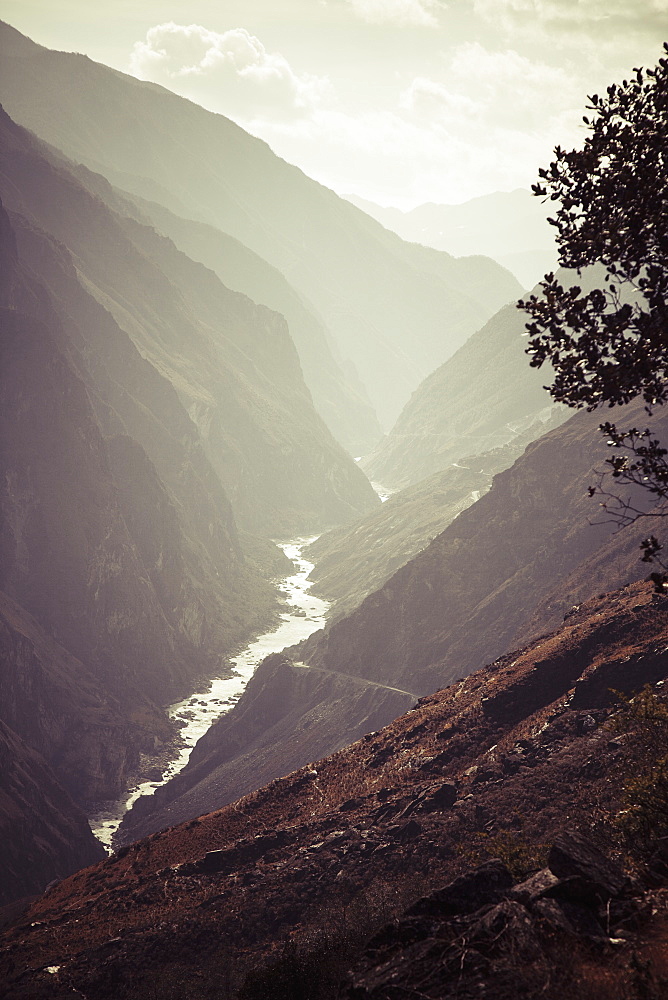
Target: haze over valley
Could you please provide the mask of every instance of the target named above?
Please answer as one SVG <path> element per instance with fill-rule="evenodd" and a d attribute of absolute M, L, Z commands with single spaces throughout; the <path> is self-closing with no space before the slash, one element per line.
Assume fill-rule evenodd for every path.
<path fill-rule="evenodd" d="M 588 210 L 624 188 L 595 182 L 574 226 L 587 236 L 572 251 L 555 196 L 530 190 L 547 167 L 555 144 L 582 147 L 587 87 L 604 88 L 633 65 L 657 65 L 668 19 L 663 3 L 615 4 L 332 0 L 248 5 L 245 27 L 227 22 L 204 0 L 188 13 L 121 7 L 109 24 L 74 0 L 58 24 L 41 0 L 4 3 L 0 25 L 0 712 L 0 983 L 7 998 L 326 1000 L 581 998 L 658 1000 L 668 975 L 666 826 L 655 806 L 665 765 L 668 622 L 664 592 L 663 360 L 644 312 L 664 308 L 662 239 L 597 312 L 596 288 L 615 259 L 597 255 Z M 668 199 L 663 188 L 610 213 L 606 238 L 646 239 Z M 668 123 L 658 111 L 654 146 L 637 160 L 662 185 Z M 617 334 L 616 318 L 639 318 L 648 346 L 640 362 L 631 353 L 642 336 Z M 663 69 L 636 80 L 648 97 L 663 84 Z M 558 344 L 538 368 L 539 333 Z M 632 457 L 609 472 L 615 445 Z"/>

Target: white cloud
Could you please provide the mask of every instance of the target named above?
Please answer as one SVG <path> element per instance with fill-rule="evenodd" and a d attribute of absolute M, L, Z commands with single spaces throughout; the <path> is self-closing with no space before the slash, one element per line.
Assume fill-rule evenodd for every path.
<path fill-rule="evenodd" d="M 516 127 L 531 129 L 549 120 L 553 114 L 584 108 L 585 86 L 572 72 L 527 57 L 514 50 L 491 51 L 475 42 L 462 44 L 455 50 L 450 67 L 450 77 L 453 87 L 460 91 L 465 89 L 470 97 L 482 103 L 496 122 L 512 121 Z"/>
<path fill-rule="evenodd" d="M 452 48 L 448 59 L 442 58 L 439 76 L 417 75 L 396 94 L 394 107 L 370 109 L 321 105 L 300 118 L 282 122 L 258 115 L 241 123 L 270 144 L 275 151 L 341 193 L 353 191 L 378 202 L 396 203 L 396 193 L 401 190 L 404 205 L 427 201 L 458 201 L 489 190 L 528 186 L 537 179 L 538 167 L 551 162 L 554 145 L 577 145 L 584 133 L 581 127 L 585 91 L 565 69 L 551 66 L 510 49 L 493 52 L 474 42 Z"/>
<path fill-rule="evenodd" d="M 518 127 L 492 126 L 476 118 L 464 102 L 453 116 L 435 115 L 419 118 L 403 109 L 367 112 L 354 115 L 334 109 L 317 110 L 312 116 L 292 122 L 255 123 L 251 130 L 266 140 L 279 155 L 300 165 L 304 171 L 342 194 L 354 192 L 373 201 L 407 207 L 426 202 L 457 202 L 491 190 L 507 190 L 536 182 L 538 166 L 550 163 L 555 143 L 567 144 L 564 122 L 555 119 L 542 131 L 524 131 Z M 430 89 L 417 87 L 414 93 L 421 100 Z M 431 94 L 438 101 L 438 92 Z"/>
<path fill-rule="evenodd" d="M 486 148 L 495 142 L 508 148 L 510 134 L 514 137 L 509 145 L 517 145 L 517 138 L 522 132 L 535 137 L 554 136 L 563 144 L 578 142 L 581 137 L 580 125 L 586 94 L 584 85 L 563 69 L 532 60 L 512 50 L 491 51 L 476 43 L 466 43 L 453 50 L 449 63 L 438 80 L 418 76 L 403 91 L 399 100 L 399 110 L 404 116 L 428 129 L 441 128 L 476 147 Z"/>
<path fill-rule="evenodd" d="M 375 201 L 406 205 L 427 201 L 454 202 L 488 191 L 529 185 L 537 179 L 538 168 L 552 161 L 554 145 L 578 146 L 586 133 L 581 121 L 587 96 L 618 77 L 611 69 L 623 55 L 622 74 L 642 62 L 654 37 L 639 43 L 630 29 L 603 43 L 603 29 L 583 29 L 557 52 L 556 37 L 563 41 L 565 29 L 555 21 L 558 0 L 460 0 L 517 20 L 507 36 L 499 19 L 489 49 L 477 41 L 458 44 L 451 33 L 442 43 L 437 31 L 419 33 L 426 46 L 378 80 L 374 53 L 356 49 L 349 65 L 360 70 L 348 80 L 342 75 L 335 93 L 326 79 L 297 72 L 281 54 L 268 52 L 259 40 L 241 27 L 220 34 L 195 25 L 160 24 L 148 32 L 146 41 L 135 45 L 132 68 L 138 76 L 160 82 L 216 111 L 233 116 L 244 128 L 268 142 L 278 154 L 341 193 L 354 192 Z M 434 0 L 336 0 L 369 19 L 428 25 L 441 5 Z M 582 7 L 602 14 L 604 0 L 560 0 L 561 8 L 575 14 Z M 637 0 L 647 10 L 668 0 Z M 607 9 L 616 11 L 622 0 L 605 0 Z M 368 38 L 368 34 L 352 26 L 356 36 Z M 485 25 L 482 37 L 490 37 L 489 26 Z"/>
<path fill-rule="evenodd" d="M 647 64 L 648 50 L 650 66 L 661 53 L 661 43 L 668 35 L 668 0 L 471 0 L 473 10 L 483 21 L 505 35 L 512 44 L 554 53 L 559 51 L 582 67 L 595 67 L 608 76 L 628 73 L 634 65 Z"/>
<path fill-rule="evenodd" d="M 414 25 L 432 27 L 437 25 L 436 13 L 440 6 L 437 0 L 347 0 L 357 15 L 368 22 L 379 23 L 393 23 L 403 25 Z"/>
<path fill-rule="evenodd" d="M 420 76 L 414 79 L 409 86 L 400 95 L 399 106 L 402 110 L 428 120 L 440 118 L 478 117 L 483 109 L 481 102 L 473 99 L 459 90 L 428 78 Z"/>
<path fill-rule="evenodd" d="M 585 134 L 580 121 L 584 110 L 585 86 L 564 69 L 529 58 L 513 50 L 491 51 L 476 43 L 466 43 L 453 49 L 438 78 L 417 75 L 401 92 L 394 114 L 366 120 L 364 130 L 367 143 L 382 146 L 384 178 L 402 186 L 417 200 L 448 200 L 442 193 L 449 190 L 451 200 L 456 201 L 486 190 L 528 186 L 537 179 L 538 167 L 550 162 L 555 144 L 578 146 Z"/>
<path fill-rule="evenodd" d="M 246 115 L 261 112 L 284 116 L 304 113 L 316 105 L 328 91 L 329 83 L 325 78 L 296 73 L 281 54 L 268 52 L 260 40 L 241 27 L 218 33 L 195 24 L 181 25 L 170 22 L 150 28 L 145 41 L 135 43 L 130 63 L 130 71 L 139 78 L 164 83 L 179 92 L 196 98 L 200 92 L 211 93 L 213 87 L 217 88 L 217 103 L 224 113 Z"/>

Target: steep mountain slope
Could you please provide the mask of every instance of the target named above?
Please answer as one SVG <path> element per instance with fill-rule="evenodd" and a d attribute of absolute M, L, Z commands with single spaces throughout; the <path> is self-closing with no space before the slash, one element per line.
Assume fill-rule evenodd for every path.
<path fill-rule="evenodd" d="M 105 436 L 129 435 L 143 447 L 170 496 L 163 498 L 160 507 L 167 514 L 171 505 L 176 509 L 181 538 L 168 541 L 181 549 L 184 573 L 174 568 L 171 602 L 161 607 L 185 645 L 193 675 L 218 668 L 224 646 L 235 643 L 268 614 L 272 602 L 270 588 L 244 565 L 230 504 L 205 454 L 197 431 L 168 381 L 146 360 L 112 318 L 83 287 L 71 256 L 63 245 L 17 216 L 13 217 L 20 259 L 8 221 L 6 248 L 15 261 L 6 273 L 13 277 L 7 288 L 7 301 L 14 314 L 33 315 L 46 326 L 53 341 L 86 387 L 99 426 Z M 166 521 L 154 515 L 150 524 L 154 538 L 163 543 L 174 522 L 173 512 Z M 2 151 L 7 170 L 15 169 L 8 140 Z M 59 449 L 52 455 L 53 472 L 58 475 Z M 10 412 L 6 429 L 9 434 L 14 415 Z M 36 287 L 35 274 L 45 284 Z M 57 532 L 61 523 L 57 518 L 53 526 Z M 65 477 L 64 488 L 74 488 Z M 33 433 L 28 426 L 25 433 L 29 439 Z M 39 410 L 39 392 L 34 403 Z M 38 160 L 44 171 L 49 166 Z"/>
<path fill-rule="evenodd" d="M 582 837 L 563 830 L 590 831 L 595 813 L 597 843 L 615 851 L 614 819 L 624 804 L 623 784 L 638 766 L 643 740 L 611 731 L 615 706 L 609 687 L 629 692 L 665 680 L 668 621 L 667 603 L 641 584 L 594 600 L 567 619 L 558 631 L 427 698 L 390 726 L 219 811 L 124 848 L 116 856 L 55 886 L 3 935 L 0 963 L 8 1000 L 59 1000 L 77 991 L 94 1000 L 165 996 L 262 998 L 303 996 L 308 1000 L 411 995 L 421 974 L 426 997 L 442 997 L 451 984 L 458 996 L 505 997 L 593 997 L 618 1000 L 629 996 L 639 958 L 665 962 L 665 876 L 657 868 L 651 893 L 625 875 Z M 500 850 L 514 872 L 489 859 Z M 550 873 L 544 869 L 547 847 L 556 839 L 559 850 L 549 852 Z M 536 880 L 513 886 L 541 868 Z"/>
<path fill-rule="evenodd" d="M 489 487 L 495 474 L 509 467 L 531 441 L 561 422 L 561 413 L 545 425 L 540 421 L 515 437 L 511 443 L 482 455 L 461 457 L 461 463 L 454 464 L 390 496 L 380 508 L 351 525 L 340 526 L 323 534 L 306 550 L 308 558 L 316 564 L 309 578 L 314 582 L 313 591 L 333 603 L 328 621 L 347 615 L 370 593 L 380 588 L 396 570 L 414 557 L 467 507 L 476 502 Z"/>
<path fill-rule="evenodd" d="M 411 708 L 416 700 L 416 694 L 349 676 L 296 663 L 278 654 L 266 658 L 261 669 L 250 681 L 231 717 L 222 716 L 198 742 L 184 771 L 150 796 L 140 799 L 124 817 L 118 836 L 118 843 L 126 843 L 210 810 L 212 803 L 221 806 L 293 770 L 296 763 L 318 758 L 325 746 L 332 752 L 350 744 Z"/>
<path fill-rule="evenodd" d="M 238 520 L 247 528 L 278 535 L 339 521 L 373 506 L 377 501 L 362 473 L 332 437 L 315 413 L 283 318 L 226 289 L 212 272 L 193 262 L 153 230 L 114 213 L 5 116 L 0 123 L 3 139 L 3 182 L 0 190 L 9 207 L 23 214 L 70 249 L 86 289 L 109 311 L 142 353 L 171 382 L 199 430 L 210 461 L 231 500 Z"/>
<path fill-rule="evenodd" d="M 513 304 L 503 308 L 446 362 L 429 376 L 416 390 L 389 434 L 363 462 L 363 466 L 372 480 L 392 488 L 400 488 L 417 482 L 468 455 L 480 454 L 509 443 L 538 421 L 547 422 L 560 412 L 566 420 L 569 411 L 562 407 L 556 408 L 543 386 L 547 380 L 546 372 L 530 368 L 525 353 L 526 342 L 525 319 Z"/>
<path fill-rule="evenodd" d="M 383 435 L 376 417 L 360 382 L 335 361 L 324 324 L 297 294 L 281 273 L 238 241 L 210 225 L 181 218 L 159 204 L 134 196 L 133 201 L 138 205 L 138 221 L 148 220 L 160 232 L 167 236 L 192 259 L 201 262 L 214 271 L 225 285 L 282 314 L 287 320 L 290 333 L 298 352 L 306 383 L 312 394 L 315 408 L 337 439 L 354 455 L 366 454 Z"/>
<path fill-rule="evenodd" d="M 171 737 L 168 721 L 137 691 L 140 681 L 132 689 L 133 705 L 130 712 L 91 668 L 74 657 L 41 628 L 37 621 L 6 594 L 0 591 L 0 648 L 2 652 L 2 668 L 0 672 L 0 718 L 14 733 L 48 762 L 58 781 L 77 802 L 82 803 L 120 796 L 138 764 L 140 752 L 152 750 L 156 742 Z"/>
<path fill-rule="evenodd" d="M 424 693 L 476 668 L 510 648 L 542 600 L 608 543 L 615 528 L 586 493 L 604 462 L 606 447 L 597 430 L 600 415 L 581 413 L 532 444 L 514 466 L 496 476 L 491 490 L 465 511 L 415 559 L 396 573 L 380 591 L 369 596 L 351 616 L 309 639 L 300 654 L 307 662 L 405 687 L 408 679 Z M 645 565 L 627 554 L 631 538 L 638 544 L 648 526 L 642 524 L 610 541 L 603 577 L 611 574 L 609 585 L 618 585 L 617 560 L 621 558 L 627 582 L 641 576 Z M 555 598 L 536 629 L 554 628 L 566 606 Z M 643 409 L 632 404 L 623 420 L 641 421 Z M 586 570 L 580 573 L 586 599 L 593 591 Z M 656 428 L 659 435 L 668 425 L 667 414 L 657 414 Z"/>
<path fill-rule="evenodd" d="M 81 286 L 71 257 L 62 245 L 14 215 L 14 224 L 24 268 L 38 274 L 52 295 L 50 304 L 43 290 L 39 297 L 29 285 L 14 308 L 34 311 L 35 302 L 42 304 L 38 312 L 61 351 L 86 385 L 95 416 L 107 440 L 128 435 L 144 450 L 149 461 L 134 467 L 143 472 L 143 482 L 135 484 L 139 496 L 151 496 L 155 506 L 148 527 L 155 549 L 155 558 L 162 563 L 161 575 L 171 574 L 171 600 L 161 606 L 190 648 L 187 653 L 193 665 L 204 662 L 209 672 L 220 664 L 220 648 L 238 641 L 250 626 L 265 618 L 271 601 L 270 589 L 245 565 L 230 504 L 206 456 L 196 428 L 185 412 L 171 384 L 143 357 L 110 315 Z M 162 559 L 162 544 L 181 553 L 178 562 Z M 151 462 L 163 485 L 156 489 L 152 484 Z M 178 539 L 173 533 L 175 519 L 178 523 Z M 131 497 L 127 488 L 123 493 L 126 501 Z"/>
<path fill-rule="evenodd" d="M 276 267 L 323 318 L 342 358 L 352 360 L 385 426 L 394 420 L 413 387 L 505 302 L 517 296 L 520 287 L 512 276 L 490 260 L 461 262 L 439 252 L 411 246 L 274 155 L 267 146 L 228 121 L 152 84 L 143 83 L 77 55 L 51 52 L 36 45 L 5 24 L 0 31 L 0 85 L 6 110 L 20 122 L 73 158 L 102 173 L 121 188 L 160 203 L 180 215 L 207 222 L 231 235 Z"/>
<path fill-rule="evenodd" d="M 84 817 L 63 787 L 78 801 L 117 794 L 139 763 L 140 753 L 171 737 L 171 729 L 153 701 L 157 690 L 164 696 L 182 689 L 204 668 L 198 655 L 186 663 L 184 642 L 165 616 L 123 519 L 108 466 L 106 449 L 83 385 L 55 345 L 45 321 L 59 325 L 42 288 L 24 277 L 6 212 L 0 210 L 0 244 L 5 308 L 0 309 L 0 655 L 0 720 L 3 726 L 2 824 L 6 864 L 1 882 L 2 900 L 41 890 L 46 883 L 100 856 Z M 41 320 L 20 310 L 24 303 L 36 305 Z"/>
<path fill-rule="evenodd" d="M 4 310 L 2 328 L 0 433 L 2 462 L 2 562 L 0 587 L 37 619 L 40 625 L 80 661 L 95 660 L 99 680 L 127 698 L 134 690 L 172 692 L 184 689 L 189 672 L 173 628 L 167 621 L 123 519 L 109 467 L 105 443 L 88 402 L 85 388 L 55 347 L 45 327 L 17 313 Z"/>
<path fill-rule="evenodd" d="M 0 720 L 0 757 L 2 764 L 0 771 L 0 828 L 3 844 L 3 862 L 0 872 L 0 906 L 20 897 L 40 894 L 53 879 L 63 878 L 85 865 L 93 864 L 104 857 L 104 850 L 92 834 L 85 816 L 62 786 L 43 758 Z"/>
<path fill-rule="evenodd" d="M 348 614 L 370 593 L 378 589 L 399 568 L 416 555 L 464 509 L 478 499 L 489 487 L 494 470 L 481 461 L 470 467 L 451 467 L 389 497 L 378 510 L 351 525 L 333 529 L 320 536 L 306 551 L 307 557 L 316 564 L 309 577 L 314 583 L 314 592 L 335 603 L 328 620 Z"/>

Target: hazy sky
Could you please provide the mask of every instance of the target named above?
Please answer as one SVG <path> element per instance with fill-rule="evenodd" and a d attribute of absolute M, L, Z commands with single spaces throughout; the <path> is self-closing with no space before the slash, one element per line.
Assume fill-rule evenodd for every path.
<path fill-rule="evenodd" d="M 407 207 L 427 201 L 453 203 L 487 192 L 529 186 L 557 143 L 567 147 L 581 142 L 585 96 L 628 74 L 634 66 L 655 64 L 668 37 L 668 0 L 217 0 L 120 0 L 99 7 L 85 0 L 0 0 L 0 17 L 48 47 L 84 52 L 100 61 L 161 84 L 233 119 L 271 145 L 279 154 L 340 193 L 354 193 L 381 203 Z"/>

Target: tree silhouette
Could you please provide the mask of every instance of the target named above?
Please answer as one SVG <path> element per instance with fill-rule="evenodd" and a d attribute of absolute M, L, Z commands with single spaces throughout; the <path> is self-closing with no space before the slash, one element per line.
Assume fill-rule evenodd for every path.
<path fill-rule="evenodd" d="M 648 416 L 668 400 L 668 59 L 661 58 L 656 69 L 635 69 L 633 78 L 608 87 L 605 96 L 593 95 L 587 108 L 593 114 L 583 119 L 588 131 L 582 149 L 567 152 L 557 146 L 553 163 L 539 171 L 539 183 L 533 185 L 534 195 L 559 203 L 556 215 L 548 221 L 556 228 L 560 265 L 575 271 L 580 279 L 587 268 L 586 283 L 598 285 L 586 291 L 576 284 L 565 286 L 552 273 L 545 276 L 538 293 L 517 304 L 530 315 L 528 353 L 535 368 L 549 361 L 555 372 L 549 391 L 555 399 L 575 408 L 613 407 L 641 396 Z M 607 460 L 608 471 L 617 482 L 636 485 L 652 494 L 654 514 L 668 514 L 668 451 L 648 427 L 621 429 L 612 421 L 599 425 L 615 455 Z M 628 524 L 648 512 L 604 489 L 601 482 L 589 491 L 604 495 L 603 507 L 621 524 Z M 645 561 L 655 560 L 661 547 L 654 535 L 643 543 Z M 666 574 L 654 574 L 656 586 L 664 587 Z"/>

